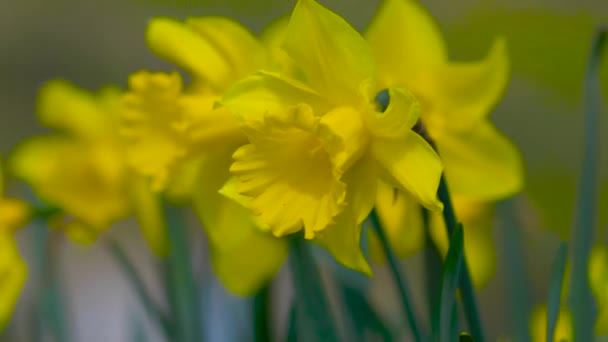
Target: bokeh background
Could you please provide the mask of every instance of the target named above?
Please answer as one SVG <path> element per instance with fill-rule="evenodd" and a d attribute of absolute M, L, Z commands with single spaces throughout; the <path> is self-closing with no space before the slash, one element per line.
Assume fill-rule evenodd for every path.
<path fill-rule="evenodd" d="M 568 239 L 582 148 L 582 83 L 591 37 L 599 23 L 608 23 L 608 2 L 600 0 L 490 0 L 423 1 L 444 31 L 452 59 L 473 60 L 484 57 L 495 35 L 506 36 L 512 64 L 512 79 L 506 95 L 491 117 L 497 126 L 518 144 L 526 162 L 526 189 L 521 195 L 499 204 L 493 232 L 497 255 L 497 274 L 479 294 L 482 314 L 489 340 L 513 335 L 510 299 L 514 276 L 526 284 L 530 308 L 544 301 L 548 286 L 550 268 L 559 240 Z M 146 24 L 151 17 L 159 15 L 181 18 L 197 15 L 220 14 L 238 18 L 257 33 L 273 19 L 290 11 L 295 0 L 244 1 L 232 0 L 151 1 L 135 0 L 24 0 L 0 2 L 0 153 L 4 159 L 19 142 L 32 135 L 46 132 L 35 119 L 35 99 L 39 87 L 49 79 L 62 78 L 93 90 L 110 83 L 125 87 L 128 74 L 141 69 L 172 70 L 172 66 L 153 56 L 146 48 L 143 37 Z M 125 279 L 109 254 L 103 238 L 93 246 L 80 246 L 60 237 L 56 243 L 61 246 L 58 269 L 61 275 L 69 329 L 74 341 L 130 341 L 135 334 L 145 333 L 146 340 L 162 340 L 133 295 Z M 196 220 L 192 217 L 193 243 L 197 248 L 197 268 L 206 280 L 203 305 L 206 335 L 216 341 L 241 341 L 250 338 L 250 301 L 226 293 L 219 281 L 213 278 L 205 253 L 205 237 Z M 18 233 L 20 248 L 30 268 L 28 282 L 8 331 L 1 339 L 12 341 L 32 341 L 31 322 L 36 317 L 31 309 L 42 277 L 36 271 L 38 253 L 34 242 L 38 227 L 27 227 Z M 155 295 L 162 299 L 156 260 L 146 247 L 133 221 L 115 225 L 109 233 L 124 243 Z M 600 219 L 595 239 L 606 243 L 606 217 L 608 207 L 608 63 L 604 63 L 601 74 L 603 89 L 600 159 L 601 188 Z M 404 326 L 394 291 L 387 272 L 377 265 L 377 278 L 369 286 L 370 295 L 384 318 L 394 327 Z M 342 15 L 358 29 L 363 30 L 380 2 L 375 0 L 319 1 Z M 277 334 L 283 334 L 289 292 L 284 269 L 275 290 Z M 415 256 L 403 263 L 413 289 L 423 297 L 421 256 Z M 513 233 L 520 238 L 523 264 L 514 271 L 506 272 L 517 250 L 505 242 L 505 236 Z M 12 182 L 8 192 L 24 199 L 32 196 L 23 184 Z"/>

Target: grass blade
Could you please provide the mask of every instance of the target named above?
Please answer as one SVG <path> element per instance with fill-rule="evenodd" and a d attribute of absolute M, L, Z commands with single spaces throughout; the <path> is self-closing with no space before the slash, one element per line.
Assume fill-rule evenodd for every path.
<path fill-rule="evenodd" d="M 364 341 L 366 332 L 370 332 L 381 337 L 381 341 L 390 341 L 394 340 L 390 331 L 378 315 L 375 310 L 361 291 L 345 284 L 341 284 L 342 296 L 352 327 L 349 326 L 351 332 L 357 336 L 349 337 L 355 341 Z"/>
<path fill-rule="evenodd" d="M 397 256 L 391 250 L 386 236 L 382 227 L 377 213 L 374 208 L 370 215 L 370 220 L 373 228 L 379 238 L 384 250 L 386 253 L 389 266 L 401 298 L 403 307 L 404 310 L 415 341 L 423 341 L 421 329 L 418 325 L 414 311 L 409 289 L 404 276 L 400 270 Z"/>
<path fill-rule="evenodd" d="M 201 314 L 199 307 L 199 299 L 195 277 L 192 270 L 191 249 L 189 242 L 187 225 L 184 221 L 183 213 L 183 209 L 172 207 L 166 204 L 165 211 L 169 233 L 169 237 L 172 247 L 169 255 L 165 260 L 168 279 L 167 280 L 168 297 L 170 302 L 175 330 L 175 340 L 182 342 L 196 342 L 201 340 L 201 335 L 200 326 L 202 325 Z"/>
<path fill-rule="evenodd" d="M 270 323 L 269 320 L 271 312 L 270 311 L 270 287 L 269 285 L 262 288 L 253 298 L 253 318 L 254 342 L 266 342 L 271 341 Z"/>
<path fill-rule="evenodd" d="M 561 292 L 566 268 L 567 258 L 567 244 L 563 240 L 560 244 L 558 251 L 553 264 L 549 288 L 547 304 L 547 341 L 553 341 L 555 327 L 559 316 L 561 303 Z"/>
<path fill-rule="evenodd" d="M 454 312 L 456 297 L 460 275 L 460 271 L 462 267 L 464 257 L 463 244 L 463 232 L 462 225 L 458 224 L 451 237 L 448 252 L 444 263 L 441 286 L 439 314 L 437 318 L 440 341 L 450 341 L 454 338 L 451 337 L 452 331 L 452 315 Z"/>
<path fill-rule="evenodd" d="M 599 120 L 600 88 L 598 72 L 608 30 L 604 27 L 598 30 L 594 36 L 584 81 L 584 144 L 582 170 L 579 176 L 574 220 L 572 232 L 572 263 L 570 305 L 573 316 L 575 341 L 591 341 L 593 334 L 593 324 L 595 316 L 593 300 L 589 286 L 587 273 L 590 250 L 593 242 L 593 235 L 597 221 L 599 133 Z"/>
<path fill-rule="evenodd" d="M 323 289 L 322 281 L 308 244 L 304 239 L 302 234 L 298 234 L 289 239 L 290 247 L 289 261 L 295 293 L 295 303 L 296 340 L 311 341 L 338 341 L 335 322 L 331 314 L 330 306 Z"/>
<path fill-rule="evenodd" d="M 506 285 L 506 294 L 509 299 L 509 303 L 508 307 L 509 311 L 510 323 L 509 327 L 514 340 L 520 342 L 529 342 L 531 338 L 530 334 L 529 319 L 531 313 L 530 302 L 528 271 L 523 252 L 522 239 L 522 232 L 521 225 L 516 213 L 516 201 L 512 199 L 503 202 L 499 204 L 499 215 L 502 219 L 502 223 L 499 227 L 501 232 L 503 266 L 505 271 Z"/>
<path fill-rule="evenodd" d="M 471 334 L 475 341 L 484 342 L 484 336 L 482 328 L 478 309 L 474 289 L 466 261 L 461 265 L 459 284 L 465 313 L 471 332 Z M 447 183 L 444 175 L 442 175 L 438 191 L 439 200 L 444 204 L 443 216 L 448 236 L 452 236 L 459 225 L 457 222 L 455 213 L 453 208 Z"/>
<path fill-rule="evenodd" d="M 144 308 L 146 312 L 158 325 L 165 334 L 167 338 L 170 338 L 172 329 L 171 322 L 170 320 L 150 293 L 144 282 L 131 261 L 123 249 L 118 242 L 112 238 L 109 242 L 108 246 L 110 253 L 127 279 L 129 284 L 132 288 L 133 292 L 139 297 L 139 302 Z"/>

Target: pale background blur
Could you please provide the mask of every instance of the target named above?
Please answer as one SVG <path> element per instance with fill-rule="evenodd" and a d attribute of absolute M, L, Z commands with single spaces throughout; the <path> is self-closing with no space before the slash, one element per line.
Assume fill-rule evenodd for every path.
<path fill-rule="evenodd" d="M 483 58 L 494 35 L 506 35 L 512 59 L 512 80 L 506 96 L 493 115 L 495 123 L 520 146 L 527 164 L 527 191 L 505 207 L 515 208 L 524 243 L 526 268 L 520 271 L 529 278 L 532 303 L 540 303 L 545 298 L 551 262 L 560 236 L 567 237 L 574 197 L 574 188 L 581 155 L 582 117 L 581 88 L 583 73 L 593 29 L 600 22 L 608 23 L 608 1 L 549 0 L 441 1 L 423 1 L 444 29 L 451 55 L 462 60 Z M 143 37 L 147 20 L 156 14 L 184 18 L 191 15 L 223 14 L 238 18 L 256 33 L 273 19 L 291 9 L 295 1 L 221 1 L 33 0 L 13 1 L 5 0 L 0 3 L 0 152 L 4 158 L 20 140 L 46 131 L 36 121 L 34 114 L 37 89 L 48 80 L 59 77 L 93 90 L 111 82 L 125 88 L 127 76 L 138 69 L 170 70 L 172 66 L 154 57 L 146 48 Z M 150 340 L 160 340 L 108 253 L 102 239 L 100 243 L 87 247 L 78 246 L 66 240 L 58 241 L 62 251 L 61 267 L 69 300 L 69 326 L 74 341 L 129 341 L 132 336 L 130 325 L 143 324 Z M 246 328 L 240 337 L 235 331 L 248 324 L 247 301 L 225 295 L 220 283 L 210 280 L 206 307 L 209 329 L 207 335 L 218 341 L 248 339 Z M 490 340 L 510 334 L 505 309 L 508 285 L 500 270 L 505 251 L 500 242 L 506 228 L 513 228 L 498 216 L 494 231 L 499 263 L 498 274 L 480 294 L 483 317 Z M 113 227 L 111 233 L 130 246 L 128 252 L 142 268 L 151 287 L 160 296 L 154 257 L 148 251 L 132 221 Z M 380 1 L 362 0 L 320 1 L 342 15 L 358 29 L 363 29 Z M 30 265 L 30 279 L 10 329 L 21 340 L 28 340 L 28 321 L 33 318 L 29 309 L 38 277 Z M 602 213 L 608 212 L 608 121 L 605 95 L 601 131 Z M 32 245 L 33 229 L 29 227 L 17 235 L 29 265 L 36 258 Z M 21 184 L 13 183 L 8 192 L 22 196 L 30 196 Z M 407 271 L 418 272 L 420 257 L 405 262 Z M 392 303 L 393 290 L 384 292 L 378 302 Z M 204 236 L 193 219 L 192 224 L 200 239 L 196 244 L 204 247 Z M 200 247 L 200 269 L 210 268 Z M 395 321 L 391 309 L 384 309 L 386 319 Z M 606 66 L 603 72 L 604 85 L 608 84 Z M 380 270 L 379 280 L 387 276 Z"/>

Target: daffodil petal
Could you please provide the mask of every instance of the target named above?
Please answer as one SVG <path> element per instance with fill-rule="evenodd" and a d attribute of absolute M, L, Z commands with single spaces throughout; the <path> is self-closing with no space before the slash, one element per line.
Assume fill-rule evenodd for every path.
<path fill-rule="evenodd" d="M 412 127 L 416 124 L 420 117 L 420 105 L 412 93 L 405 89 L 400 87 L 393 87 L 388 89 L 389 99 L 390 99 L 386 110 L 382 112 L 376 111 L 371 112 L 368 118 L 369 128 L 375 136 L 385 138 L 399 138 L 409 134 Z"/>
<path fill-rule="evenodd" d="M 347 208 L 335 218 L 335 223 L 321 232 L 315 240 L 325 247 L 334 257 L 338 262 L 347 267 L 361 272 L 369 276 L 373 275 L 370 265 L 363 253 L 360 242 L 362 231 L 362 224 L 371 211 L 375 201 L 374 195 L 378 186 L 374 161 L 367 157 L 358 161 L 343 177 L 348 189 L 346 200 Z"/>
<path fill-rule="evenodd" d="M 2 194 L 0 192 L 0 232 L 9 232 L 13 233 L 26 224 L 31 219 L 32 213 L 32 209 L 29 204 L 21 200 L 13 198 L 1 198 Z"/>
<path fill-rule="evenodd" d="M 106 132 L 112 129 L 108 126 L 108 118 L 103 106 L 95 95 L 68 82 L 63 80 L 53 80 L 48 82 L 40 89 L 37 100 L 37 114 L 38 118 L 43 125 L 70 133 L 80 137 L 89 138 L 99 136 L 100 132 Z M 116 100 L 118 100 L 118 94 L 115 94 Z"/>
<path fill-rule="evenodd" d="M 11 234 L 4 232 L 0 232 L 0 332 L 4 329 L 11 316 L 25 282 L 27 275 L 27 269 L 25 264 L 19 255 L 15 241 Z"/>
<path fill-rule="evenodd" d="M 387 173 L 390 179 L 396 186 L 409 192 L 423 205 L 432 210 L 441 210 L 443 207 L 442 203 L 437 199 L 437 191 L 443 168 L 441 161 L 431 146 L 421 137 L 417 134 L 411 131 L 401 139 L 385 139 L 379 138 L 374 141 L 372 145 L 373 155 Z"/>
<path fill-rule="evenodd" d="M 439 28 L 437 24 L 425 8 L 415 0 L 384 0 L 364 34 L 371 47 L 377 64 L 378 75 L 384 85 L 401 84 L 405 86 L 412 86 L 424 77 L 424 73 L 443 63 L 447 57 L 446 47 Z"/>
<path fill-rule="evenodd" d="M 363 273 L 369 276 L 373 276 L 373 272 L 367 260 L 362 251 L 360 244 L 362 225 L 357 223 L 355 216 L 351 208 L 347 208 L 336 219 L 334 224 L 321 232 L 316 236 L 314 241 L 318 243 L 328 250 L 338 262 L 346 267 Z"/>
<path fill-rule="evenodd" d="M 421 212 L 422 208 L 413 196 L 405 192 L 399 190 L 383 181 L 379 181 L 376 201 L 376 208 L 379 218 L 392 250 L 401 258 L 407 258 L 423 249 L 425 245 L 425 235 Z"/>
<path fill-rule="evenodd" d="M 363 81 L 373 77 L 375 70 L 372 52 L 362 36 L 348 23 L 344 19 L 312 0 L 300 0 L 293 11 L 283 46 L 285 50 L 289 55 L 302 69 L 311 85 L 329 99 L 341 99 L 359 95 L 359 87 Z"/>
<path fill-rule="evenodd" d="M 209 239 L 211 261 L 215 271 L 228 289 L 240 295 L 251 295 L 272 279 L 284 261 L 288 250 L 286 241 L 278 239 L 268 233 L 264 233 L 256 224 L 248 209 L 233 201 L 219 194 L 219 190 L 229 177 L 228 168 L 230 164 L 230 154 L 224 151 L 206 157 L 202 164 L 196 193 L 193 199 L 193 207 L 205 230 Z"/>
<path fill-rule="evenodd" d="M 143 177 L 134 175 L 130 179 L 129 183 L 130 189 L 129 193 L 131 200 L 133 213 L 137 220 L 140 228 L 151 250 L 156 254 L 160 256 L 165 256 L 169 254 L 170 246 L 167 227 L 159 194 L 152 192 L 147 181 Z"/>
<path fill-rule="evenodd" d="M 96 229 L 107 229 L 111 223 L 128 215 L 130 207 L 128 197 L 125 193 L 126 179 L 126 169 L 117 147 L 108 142 L 90 143 L 55 135 L 34 137 L 22 143 L 13 153 L 10 160 L 11 167 L 15 176 L 31 185 L 38 196 L 45 201 L 62 209 L 77 220 L 81 220 L 88 226 L 92 226 Z"/>
<path fill-rule="evenodd" d="M 509 81 L 509 62 L 504 38 L 497 38 L 485 60 L 478 62 L 453 62 L 445 63 L 431 71 L 428 76 L 431 81 L 419 89 L 420 95 L 427 99 L 429 112 L 427 116 L 433 119 L 441 120 L 442 127 L 450 127 L 454 130 L 468 129 L 490 114 L 505 92 Z"/>
<path fill-rule="evenodd" d="M 279 74 L 267 72 L 258 72 L 233 85 L 224 95 L 221 103 L 243 121 L 261 121 L 265 115 L 276 115 L 280 112 L 284 112 L 288 110 L 292 107 L 300 103 L 307 103 L 312 105 L 316 108 L 327 108 L 326 104 L 319 94 L 309 88 L 305 85 L 296 81 L 286 78 Z"/>
<path fill-rule="evenodd" d="M 291 77 L 296 77 L 298 74 L 297 68 L 293 61 L 282 47 L 287 33 L 287 29 L 290 18 L 290 15 L 284 15 L 276 19 L 263 29 L 259 37 L 260 41 L 265 47 L 268 52 L 270 60 L 270 70 L 275 70 Z"/>
<path fill-rule="evenodd" d="M 453 194 L 465 196 L 479 200 L 494 200 L 512 195 L 522 190 L 524 180 L 523 159 L 520 153 L 512 142 L 495 128 L 490 122 L 483 122 L 464 133 L 452 133 L 439 136 L 435 139 L 438 149 L 444 163 L 446 176 Z"/>
<path fill-rule="evenodd" d="M 193 17 L 187 18 L 185 22 L 188 27 L 205 39 L 216 48 L 215 53 L 224 57 L 231 67 L 232 79 L 228 80 L 229 84 L 264 66 L 268 63 L 267 59 L 267 55 L 262 45 L 258 40 L 247 28 L 237 21 L 227 17 L 215 16 L 203 16 L 201 17 Z M 210 69 L 207 73 L 212 72 Z"/>
<path fill-rule="evenodd" d="M 163 17 L 156 17 L 151 20 L 146 29 L 146 42 L 151 51 L 158 56 L 184 69 L 201 82 L 207 82 L 215 89 L 223 89 L 229 83 L 233 81 L 233 77 L 230 63 L 219 49 L 204 37 L 203 37 L 182 22 L 171 18 Z"/>

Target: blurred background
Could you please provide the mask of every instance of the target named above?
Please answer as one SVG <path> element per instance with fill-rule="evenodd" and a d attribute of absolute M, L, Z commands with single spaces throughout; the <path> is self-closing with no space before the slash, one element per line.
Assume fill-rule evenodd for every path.
<path fill-rule="evenodd" d="M 527 283 L 531 307 L 545 301 L 551 265 L 559 240 L 568 238 L 582 149 L 582 82 L 592 33 L 599 23 L 608 23 L 608 2 L 600 0 L 487 0 L 423 1 L 444 31 L 451 57 L 457 60 L 476 60 L 485 57 L 494 36 L 506 36 L 512 64 L 512 79 L 506 95 L 491 117 L 496 125 L 520 147 L 526 163 L 526 189 L 524 193 L 499 205 L 493 228 L 498 263 L 496 276 L 479 293 L 482 315 L 489 340 L 512 335 L 508 303 L 510 282 L 504 270 L 514 250 L 503 242 L 506 234 L 516 230 L 522 244 L 523 267 L 519 274 Z M 144 32 L 148 19 L 158 15 L 181 18 L 198 15 L 220 14 L 237 18 L 257 33 L 273 19 L 290 11 L 295 0 L 256 1 L 218 0 L 200 1 L 86 0 L 24 0 L 1 2 L 0 7 L 0 153 L 4 159 L 21 140 L 46 131 L 35 119 L 35 99 L 39 87 L 49 79 L 62 78 L 93 91 L 110 82 L 125 88 L 128 75 L 136 70 L 173 70 L 172 66 L 153 56 L 144 45 Z M 103 242 L 81 247 L 62 238 L 59 262 L 69 328 L 74 341 L 132 341 L 135 326 L 146 333 L 146 340 L 163 340 L 151 324 Z M 193 217 L 191 223 L 199 257 L 195 264 L 207 278 L 204 303 L 206 335 L 216 341 L 246 341 L 251 333 L 247 327 L 251 315 L 248 300 L 227 294 L 218 280 L 213 279 L 205 255 L 205 236 Z M 27 227 L 18 233 L 20 249 L 30 267 L 29 278 L 5 338 L 9 341 L 27 341 L 32 339 L 28 324 L 33 318 L 31 310 L 40 276 L 35 270 L 36 249 L 33 243 L 37 227 Z M 155 258 L 149 251 L 133 221 L 115 225 L 109 233 L 128 245 L 128 254 L 137 264 L 155 295 L 162 298 Z M 604 63 L 601 75 L 603 87 L 600 172 L 602 176 L 600 207 L 601 215 L 596 240 L 606 242 L 606 215 L 608 211 L 608 87 L 608 63 Z M 397 328 L 403 321 L 399 309 L 393 305 L 396 297 L 385 268 L 379 265 L 369 291 L 383 318 Z M 380 2 L 375 0 L 321 1 L 361 30 L 365 27 Z M 403 261 L 414 292 L 423 293 L 422 282 L 416 280 L 421 271 L 421 256 Z M 30 198 L 31 194 L 22 183 L 11 182 L 7 191 L 17 197 Z M 285 311 L 278 295 L 277 322 L 284 322 Z M 278 280 L 288 278 L 283 269 Z"/>

